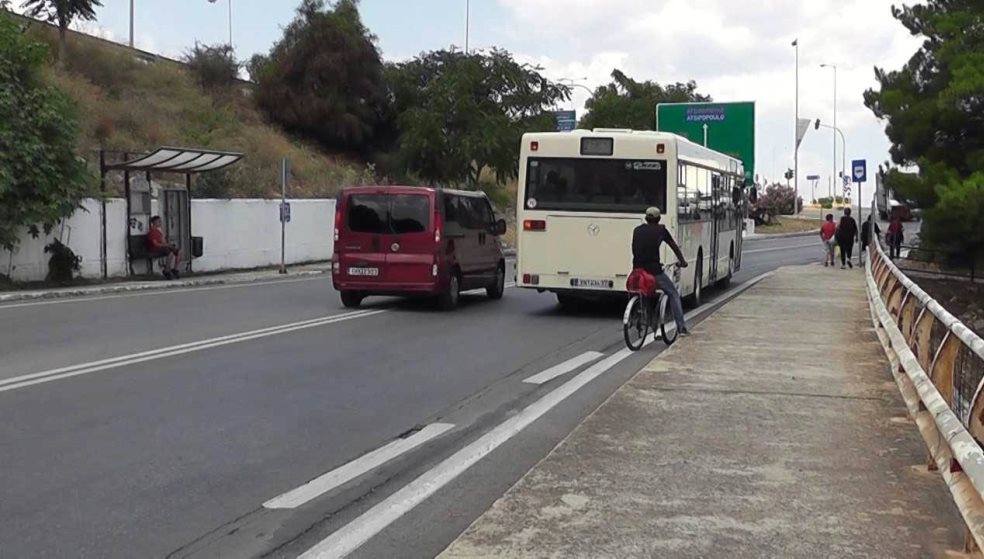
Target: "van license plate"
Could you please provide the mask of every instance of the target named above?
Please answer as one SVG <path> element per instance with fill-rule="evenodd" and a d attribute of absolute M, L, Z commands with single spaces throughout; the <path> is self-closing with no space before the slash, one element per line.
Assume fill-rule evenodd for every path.
<path fill-rule="evenodd" d="M 576 278 L 572 280 L 573 287 L 606 289 L 610 288 L 611 284 L 610 280 L 584 279 Z"/>
<path fill-rule="evenodd" d="M 348 275 L 353 276 L 369 276 L 374 277 L 379 275 L 379 268 L 363 267 L 350 267 L 348 270 Z"/>

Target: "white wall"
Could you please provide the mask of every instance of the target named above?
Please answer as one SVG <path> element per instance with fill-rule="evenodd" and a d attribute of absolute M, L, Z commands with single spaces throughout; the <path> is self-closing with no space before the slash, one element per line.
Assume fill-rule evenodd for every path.
<path fill-rule="evenodd" d="M 192 205 L 192 236 L 203 236 L 204 254 L 193 262 L 193 271 L 210 271 L 279 265 L 281 250 L 281 231 L 279 217 L 279 200 L 250 199 L 246 200 L 193 200 Z M 329 260 L 332 254 L 335 200 L 291 200 L 291 221 L 286 228 L 286 262 L 291 263 Z"/>
<path fill-rule="evenodd" d="M 240 199 L 236 200 L 192 200 L 192 235 L 204 237 L 204 256 L 193 261 L 192 268 L 196 272 L 254 268 L 280 264 L 280 241 L 279 200 Z M 95 200 L 85 200 L 82 208 L 50 235 L 34 239 L 25 231 L 15 252 L 0 250 L 0 272 L 16 281 L 37 281 L 46 278 L 48 257 L 42 250 L 53 238 L 59 238 L 82 258 L 81 277 L 101 278 L 100 239 L 100 203 Z M 335 200 L 291 200 L 292 218 L 286 229 L 286 260 L 288 264 L 303 262 L 330 260 L 333 249 L 333 228 Z M 121 199 L 109 199 L 107 203 L 107 263 L 109 276 L 126 276 L 125 202 Z"/>

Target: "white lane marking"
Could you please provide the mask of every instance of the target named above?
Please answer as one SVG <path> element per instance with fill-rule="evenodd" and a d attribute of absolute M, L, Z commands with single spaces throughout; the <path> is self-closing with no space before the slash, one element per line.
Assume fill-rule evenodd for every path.
<path fill-rule="evenodd" d="M 153 289 L 139 289 L 134 291 L 113 295 L 90 296 L 84 295 L 75 295 L 52 299 L 48 299 L 22 303 L 8 304 L 0 304 L 0 311 L 7 309 L 35 306 L 85 302 L 124 298 L 154 296 L 172 294 L 181 294 L 193 292 L 240 288 L 294 283 L 318 280 L 324 280 L 329 273 L 325 272 L 320 274 L 313 274 L 301 278 L 254 282 L 245 282 L 197 287 L 181 288 L 181 287 Z"/>
<path fill-rule="evenodd" d="M 0 381 L 0 393 L 39 384 L 152 360 L 184 354 L 265 337 L 377 315 L 388 311 L 383 309 L 372 311 L 362 311 L 330 316 L 272 327 L 173 346 L 87 363 L 9 378 Z"/>
<path fill-rule="evenodd" d="M 344 557 L 357 549 L 374 536 L 422 502 L 459 475 L 592 380 L 633 354 L 629 349 L 623 349 L 586 370 L 463 448 L 393 494 L 301 555 L 300 559 L 331 558 Z"/>
<path fill-rule="evenodd" d="M 540 385 L 574 370 L 588 363 L 592 363 L 605 355 L 595 351 L 588 351 L 527 378 L 522 382 L 527 383 Z"/>
<path fill-rule="evenodd" d="M 587 369 L 460 450 L 329 536 L 301 555 L 299 559 L 333 559 L 347 556 L 461 474 L 578 390 L 634 353 L 627 349 L 623 349 Z M 773 273 L 769 272 L 757 277 L 722 297 L 721 303 L 730 300 Z M 644 345 L 651 344 L 655 340 L 650 334 Z M 689 314 L 694 315 L 707 309 L 698 309 Z"/>
<path fill-rule="evenodd" d="M 266 502 L 262 505 L 268 509 L 294 509 L 354 479 L 443 434 L 454 427 L 454 424 L 434 423 L 427 426 L 405 439 L 398 439 L 363 456 L 333 470 L 305 484 Z"/>
<path fill-rule="evenodd" d="M 753 250 L 742 250 L 743 254 L 753 254 L 757 253 L 781 251 L 815 247 L 818 249 L 822 249 L 823 245 L 818 243 L 814 243 L 797 245 Z"/>

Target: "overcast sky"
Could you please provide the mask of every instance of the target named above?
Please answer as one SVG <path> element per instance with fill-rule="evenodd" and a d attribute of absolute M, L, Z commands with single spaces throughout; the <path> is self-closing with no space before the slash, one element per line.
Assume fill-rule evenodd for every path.
<path fill-rule="evenodd" d="M 847 137 L 847 160 L 865 158 L 871 169 L 889 156 L 882 126 L 863 105 L 862 92 L 875 84 L 873 66 L 899 68 L 920 45 L 890 14 L 891 0 L 698 0 L 471 0 L 471 48 L 498 46 L 512 51 L 519 59 L 539 64 L 550 78 L 587 78 L 578 82 L 591 89 L 607 82 L 614 67 L 639 80 L 652 79 L 661 83 L 693 80 L 717 101 L 755 101 L 757 105 L 757 173 L 772 179 L 792 165 L 795 77 L 794 38 L 800 39 L 800 115 L 829 123 L 833 116 L 833 71 L 819 67 L 823 63 L 838 65 L 838 125 Z M 464 44 L 466 0 L 361 0 L 364 22 L 376 35 L 385 59 L 403 59 L 424 51 Z M 227 0 L 135 0 L 136 46 L 176 57 L 197 40 L 210 44 L 228 41 Z M 297 0 L 233 0 L 233 41 L 240 58 L 267 51 L 293 16 Z M 825 193 L 832 170 L 833 132 L 810 129 L 800 149 L 800 191 L 810 199 L 809 174 L 822 175 L 821 188 Z M 128 37 L 129 1 L 106 0 L 99 12 L 98 31 L 123 43 Z M 580 116 L 588 92 L 575 88 L 573 104 Z M 840 170 L 841 149 L 838 143 L 837 166 Z"/>

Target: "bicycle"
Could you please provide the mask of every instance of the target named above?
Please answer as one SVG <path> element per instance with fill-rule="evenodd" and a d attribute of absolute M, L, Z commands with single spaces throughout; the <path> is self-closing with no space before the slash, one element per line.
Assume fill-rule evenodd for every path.
<path fill-rule="evenodd" d="M 623 334 L 626 345 L 631 351 L 639 351 L 645 343 L 650 331 L 654 333 L 658 330 L 665 344 L 669 346 L 675 342 L 678 336 L 675 325 L 671 328 L 667 328 L 667 322 L 669 307 L 669 296 L 657 287 L 650 295 L 641 291 L 629 291 L 632 295 L 625 309 L 623 316 Z M 672 268 L 675 281 L 679 276 L 679 267 L 675 264 L 666 266 L 666 273 Z"/>

